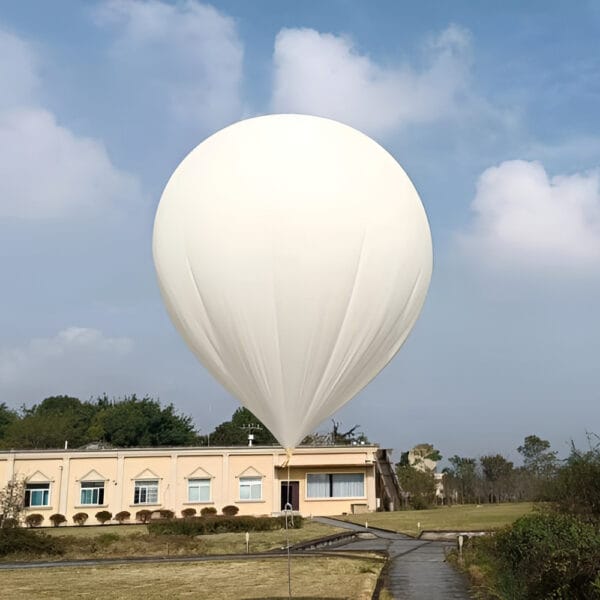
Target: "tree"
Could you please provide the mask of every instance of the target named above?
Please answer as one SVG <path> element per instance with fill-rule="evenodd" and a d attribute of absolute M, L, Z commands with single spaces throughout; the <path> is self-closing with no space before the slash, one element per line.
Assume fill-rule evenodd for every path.
<path fill-rule="evenodd" d="M 122 447 L 145 446 L 173 446 L 192 445 L 198 442 L 191 417 L 178 415 L 172 404 L 163 408 L 158 401 L 148 397 L 140 399 L 133 395 L 122 399 L 110 400 L 104 395 L 94 401 L 82 402 L 76 398 L 65 396 L 54 396 L 45 399 L 38 405 L 22 409 L 22 414 L 14 419 L 10 419 L 1 442 L 4 447 L 33 448 L 62 448 L 67 440 L 71 447 L 79 447 L 89 443 L 99 441 Z M 0 408 L 0 420 L 4 413 Z"/>
<path fill-rule="evenodd" d="M 488 498 L 490 502 L 498 502 L 507 498 L 511 485 L 511 477 L 514 465 L 499 453 L 495 455 L 488 455 L 480 457 L 480 461 L 485 479 L 488 484 Z"/>
<path fill-rule="evenodd" d="M 411 506 L 416 509 L 422 509 L 427 508 L 433 504 L 435 500 L 435 482 L 433 472 L 419 470 L 409 465 L 402 465 L 398 464 L 396 470 L 401 489 L 408 495 L 408 499 Z"/>
<path fill-rule="evenodd" d="M 277 441 L 268 429 L 245 407 L 240 407 L 234 412 L 230 421 L 224 422 L 217 426 L 213 432 L 209 436 L 211 445 L 222 446 L 243 446 L 248 445 L 248 433 L 250 433 L 249 427 L 255 424 L 258 428 L 252 430 L 255 445 L 270 445 L 277 444 Z"/>
<path fill-rule="evenodd" d="M 525 437 L 523 445 L 518 447 L 517 450 L 523 457 L 524 468 L 536 477 L 544 479 L 548 479 L 554 475 L 558 464 L 557 457 L 557 452 L 550 450 L 550 442 L 542 439 L 535 435 L 530 435 Z"/>
<path fill-rule="evenodd" d="M 13 423 L 18 420 L 18 414 L 13 410 L 9 409 L 5 403 L 0 403 L 0 440 L 4 439 L 5 433 L 9 426 Z"/>
<path fill-rule="evenodd" d="M 446 496 L 451 498 L 453 490 L 457 500 L 462 503 L 474 501 L 476 493 L 477 469 L 477 462 L 474 458 L 462 457 L 455 455 L 447 459 L 451 466 L 444 471 L 446 476 L 444 480 L 444 486 L 446 490 Z"/>
<path fill-rule="evenodd" d="M 24 508 L 24 503 L 25 487 L 26 483 L 24 478 L 17 476 L 13 476 L 7 483 L 4 488 L 0 490 L 0 528 L 4 529 L 17 527 L 20 523 L 22 512 Z"/>
<path fill-rule="evenodd" d="M 162 446 L 178 446 L 193 445 L 198 440 L 191 417 L 177 415 L 172 404 L 162 408 L 159 402 L 149 397 L 138 399 L 135 394 L 108 405 L 104 402 L 92 426 L 102 431 L 102 440 L 114 446 L 121 447 Z"/>
<path fill-rule="evenodd" d="M 550 486 L 550 499 L 554 501 L 560 511 L 581 516 L 584 520 L 600 522 L 600 443 L 592 444 L 592 436 L 589 435 L 590 447 L 587 451 L 581 451 L 573 445 L 569 456 L 563 465 L 558 470 L 556 478 Z"/>

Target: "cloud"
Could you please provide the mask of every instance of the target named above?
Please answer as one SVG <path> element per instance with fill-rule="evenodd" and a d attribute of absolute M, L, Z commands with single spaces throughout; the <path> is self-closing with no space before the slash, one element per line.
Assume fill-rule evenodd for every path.
<path fill-rule="evenodd" d="M 110 0 L 101 5 L 95 13 L 96 23 L 116 29 L 117 37 L 112 48 L 113 60 L 121 67 L 135 75 L 138 83 L 155 99 L 160 98 L 176 118 L 213 127 L 217 124 L 223 125 L 237 118 L 241 111 L 241 87 L 243 62 L 243 47 L 238 35 L 235 22 L 212 7 L 191 0 L 175 5 L 153 0 L 145 2 L 134 0 Z M 141 73 L 144 81 L 137 79 Z"/>
<path fill-rule="evenodd" d="M 0 382 L 8 401 L 13 393 L 17 400 L 24 401 L 32 396 L 34 400 L 52 393 L 75 392 L 81 393 L 84 397 L 104 391 L 114 378 L 122 373 L 121 360 L 132 352 L 134 344 L 132 340 L 126 337 L 107 337 L 101 331 L 91 328 L 69 327 L 48 338 L 37 338 L 20 347 L 10 348 L 0 348 Z M 99 386 L 105 386 L 92 389 L 95 383 Z"/>
<path fill-rule="evenodd" d="M 14 217 L 27 219 L 58 218 L 84 214 L 95 214 L 108 208 L 115 208 L 120 203 L 137 199 L 139 195 L 138 184 L 134 178 L 113 166 L 102 143 L 96 140 L 79 136 L 58 124 L 54 115 L 47 110 L 36 108 L 21 108 L 0 112 L 0 217 Z"/>
<path fill-rule="evenodd" d="M 274 83 L 271 104 L 273 111 L 308 113 L 337 119 L 373 133 L 378 133 L 396 129 L 405 124 L 430 122 L 457 114 L 470 101 L 468 88 L 470 57 L 470 35 L 465 29 L 451 25 L 438 36 L 430 40 L 426 48 L 427 66 L 420 71 L 407 64 L 396 66 L 384 66 L 359 52 L 349 37 L 323 33 L 310 29 L 282 29 L 276 37 L 274 52 Z"/>
<path fill-rule="evenodd" d="M 599 170 L 550 177 L 540 162 L 513 160 L 485 170 L 479 178 L 475 197 L 471 206 L 474 215 L 470 230 L 458 237 L 462 247 L 468 254 L 495 266 L 522 268 L 587 268 L 600 266 L 600 174 Z"/>
<path fill-rule="evenodd" d="M 138 182 L 131 176 L 119 170 L 113 165 L 103 144 L 97 140 L 79 136 L 58 122 L 56 116 L 41 105 L 38 96 L 39 80 L 36 56 L 30 45 L 13 35 L 0 30 L 0 218 L 12 217 L 28 219 L 63 218 L 97 213 L 122 203 L 138 200 L 140 195 Z"/>

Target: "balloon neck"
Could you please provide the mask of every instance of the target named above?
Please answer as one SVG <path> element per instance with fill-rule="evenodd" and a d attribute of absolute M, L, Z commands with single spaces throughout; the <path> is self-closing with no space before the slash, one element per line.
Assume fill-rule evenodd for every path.
<path fill-rule="evenodd" d="M 293 450 L 292 448 L 285 448 L 286 457 L 282 465 L 282 467 L 286 467 L 288 466 L 291 459 L 292 458 Z"/>

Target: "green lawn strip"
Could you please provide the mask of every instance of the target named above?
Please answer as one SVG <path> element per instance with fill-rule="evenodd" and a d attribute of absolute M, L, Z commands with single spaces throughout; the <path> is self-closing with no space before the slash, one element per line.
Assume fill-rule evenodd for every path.
<path fill-rule="evenodd" d="M 449 507 L 445 506 L 427 510 L 407 510 L 391 512 L 383 512 L 355 515 L 346 515 L 339 518 L 363 525 L 367 522 L 370 526 L 379 527 L 415 536 L 422 530 L 449 531 L 467 531 L 492 530 L 500 528 L 513 522 L 519 517 L 532 511 L 535 505 L 531 503 L 505 503 L 503 504 L 469 505 L 454 505 Z"/>

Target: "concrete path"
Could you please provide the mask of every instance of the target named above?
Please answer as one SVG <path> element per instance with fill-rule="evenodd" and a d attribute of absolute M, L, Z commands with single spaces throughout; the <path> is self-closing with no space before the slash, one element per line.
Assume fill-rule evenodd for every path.
<path fill-rule="evenodd" d="M 467 600 L 471 597 L 466 579 L 445 561 L 445 551 L 454 545 L 448 542 L 426 541 L 414 539 L 402 534 L 375 529 L 366 529 L 362 526 L 328 518 L 315 517 L 313 520 L 329 525 L 355 531 L 362 536 L 358 539 L 336 546 L 340 550 L 386 550 L 390 561 L 387 573 L 386 587 L 396 600 Z"/>

